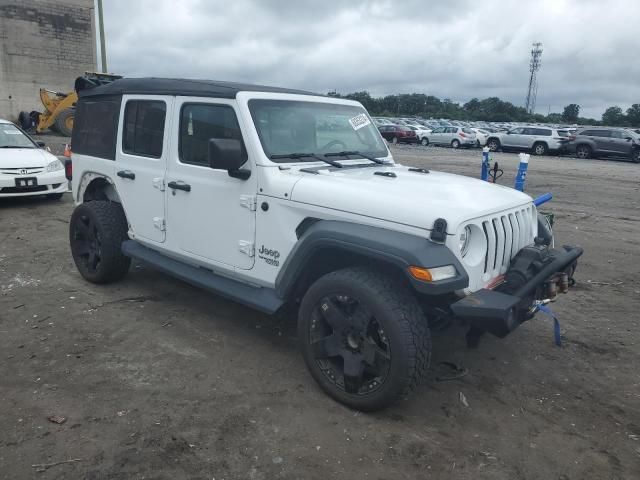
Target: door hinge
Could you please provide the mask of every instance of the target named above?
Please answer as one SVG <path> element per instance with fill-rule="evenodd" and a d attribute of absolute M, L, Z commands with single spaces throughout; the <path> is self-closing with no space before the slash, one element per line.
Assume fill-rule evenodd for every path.
<path fill-rule="evenodd" d="M 166 224 L 164 218 L 158 217 L 154 217 L 153 220 L 154 227 L 161 231 L 165 231 L 166 229 Z"/>
<path fill-rule="evenodd" d="M 254 243 L 250 241 L 239 240 L 239 250 L 243 253 L 250 257 L 254 257 L 255 253 Z"/>
<path fill-rule="evenodd" d="M 257 199 L 255 196 L 249 195 L 241 195 L 240 198 L 240 205 L 243 207 L 247 208 L 251 211 L 255 211 L 256 209 Z"/>
<path fill-rule="evenodd" d="M 157 178 L 153 178 L 152 180 L 152 184 L 154 188 L 156 188 L 161 191 L 165 191 L 165 183 L 164 178 L 159 177 Z"/>

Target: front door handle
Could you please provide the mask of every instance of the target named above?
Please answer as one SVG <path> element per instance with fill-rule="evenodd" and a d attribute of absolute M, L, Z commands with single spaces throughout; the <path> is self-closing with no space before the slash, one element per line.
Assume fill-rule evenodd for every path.
<path fill-rule="evenodd" d="M 128 179 L 133 180 L 135 179 L 135 173 L 134 173 L 129 170 L 121 170 L 123 171 L 118 171 L 117 174 L 119 177 Z"/>
<path fill-rule="evenodd" d="M 188 184 L 187 184 L 182 181 L 170 181 L 167 185 L 168 185 L 168 187 L 174 190 L 181 190 L 186 192 L 190 192 L 192 187 Z"/>

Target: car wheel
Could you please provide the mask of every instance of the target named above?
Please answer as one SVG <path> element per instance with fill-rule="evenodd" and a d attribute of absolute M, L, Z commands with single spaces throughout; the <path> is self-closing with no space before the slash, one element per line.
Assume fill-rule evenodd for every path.
<path fill-rule="evenodd" d="M 454 139 L 451 143 L 451 147 L 455 149 L 458 149 L 460 146 L 460 142 L 456 139 Z"/>
<path fill-rule="evenodd" d="M 488 140 L 487 145 L 490 150 L 490 151 L 495 152 L 499 150 L 500 148 L 500 144 L 499 140 L 495 139 L 496 138 L 492 138 Z"/>
<path fill-rule="evenodd" d="M 535 155 L 539 156 L 544 155 L 547 153 L 548 149 L 545 143 L 535 143 L 532 150 Z"/>
<path fill-rule="evenodd" d="M 587 159 L 591 157 L 592 153 L 592 152 L 591 148 L 587 145 L 579 145 L 576 149 L 576 156 L 581 159 Z"/>
<path fill-rule="evenodd" d="M 47 194 L 47 199 L 55 201 L 62 199 L 63 193 L 55 193 L 51 194 Z"/>
<path fill-rule="evenodd" d="M 394 136 L 392 139 L 391 143 L 396 144 L 397 144 L 399 140 L 398 139 L 398 138 Z"/>
<path fill-rule="evenodd" d="M 72 108 L 68 108 L 61 111 L 56 118 L 54 123 L 57 131 L 61 134 L 65 136 L 71 136 L 74 124 L 75 110 Z"/>
<path fill-rule="evenodd" d="M 423 137 L 421 141 L 421 145 L 424 146 L 428 146 L 429 144 L 429 139 L 427 137 Z"/>
<path fill-rule="evenodd" d="M 636 148 L 632 150 L 632 152 L 631 159 L 633 163 L 640 163 L 640 148 Z"/>
<path fill-rule="evenodd" d="M 318 279 L 307 291 L 300 306 L 298 322 L 298 334 L 303 356 L 311 374 L 325 392 L 335 400 L 357 410 L 372 411 L 385 408 L 409 393 L 425 375 L 429 365 L 431 350 L 430 334 L 424 314 L 416 300 L 407 289 L 385 274 L 366 268 L 357 267 L 333 272 Z"/>
<path fill-rule="evenodd" d="M 88 201 L 75 208 L 71 218 L 69 231 L 71 252 L 75 263 L 82 276 L 87 280 L 93 283 L 107 283 L 121 279 L 128 271 L 131 260 L 121 253 L 121 244 L 129 238 L 127 234 L 128 228 L 127 221 L 121 205 L 117 203 L 108 201 Z"/>

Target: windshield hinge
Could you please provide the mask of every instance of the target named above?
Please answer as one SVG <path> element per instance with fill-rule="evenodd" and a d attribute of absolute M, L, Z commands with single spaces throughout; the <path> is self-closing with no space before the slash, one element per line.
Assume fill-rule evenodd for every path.
<path fill-rule="evenodd" d="M 251 211 L 255 211 L 256 209 L 257 199 L 255 196 L 251 195 L 241 195 L 240 198 L 240 205 L 243 207 L 247 208 Z"/>
<path fill-rule="evenodd" d="M 165 185 L 164 178 L 160 177 L 158 177 L 152 179 L 152 184 L 154 188 L 156 188 L 161 191 L 165 191 Z"/>
<path fill-rule="evenodd" d="M 158 217 L 154 217 L 153 220 L 154 227 L 161 231 L 165 231 L 166 229 L 166 224 L 164 218 Z"/>
<path fill-rule="evenodd" d="M 255 253 L 254 243 L 250 241 L 240 240 L 239 243 L 239 250 L 243 253 L 250 257 L 254 257 Z"/>

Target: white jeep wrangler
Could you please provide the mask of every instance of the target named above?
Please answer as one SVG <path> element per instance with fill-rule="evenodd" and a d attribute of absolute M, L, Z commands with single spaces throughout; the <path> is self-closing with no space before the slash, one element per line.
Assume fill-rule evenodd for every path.
<path fill-rule="evenodd" d="M 527 194 L 466 177 L 397 165 L 366 110 L 357 102 L 284 89 L 210 81 L 126 78 L 80 92 L 72 141 L 74 211 L 70 223 L 70 246 L 76 266 L 84 278 L 95 283 L 113 282 L 126 275 L 132 258 L 205 289 L 271 314 L 288 305 L 297 308 L 299 340 L 308 369 L 324 391 L 340 402 L 362 411 L 384 408 L 410 391 L 424 375 L 430 359 L 429 323 L 460 319 L 470 325 L 470 342 L 485 330 L 502 337 L 535 314 L 537 304 L 569 289 L 580 247 L 551 248 L 552 236 Z"/>

